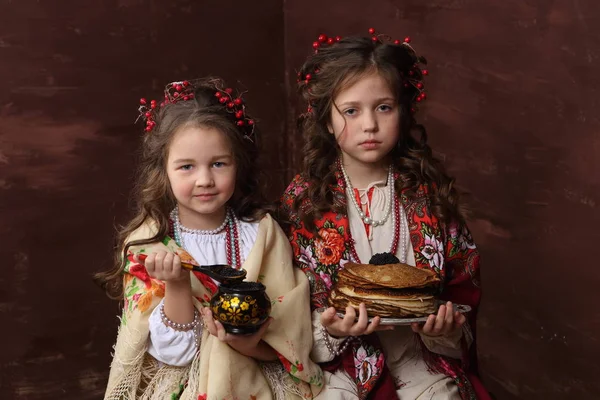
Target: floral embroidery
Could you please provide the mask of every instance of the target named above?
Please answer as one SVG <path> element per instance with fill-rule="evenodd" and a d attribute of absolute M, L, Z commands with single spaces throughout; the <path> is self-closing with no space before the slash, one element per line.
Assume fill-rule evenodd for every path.
<path fill-rule="evenodd" d="M 289 360 L 279 353 L 277 353 L 277 355 L 282 364 L 286 370 L 286 371 L 290 372 L 291 368 L 291 363 Z"/>
<path fill-rule="evenodd" d="M 360 346 L 356 352 L 356 356 L 354 360 L 357 378 L 363 385 L 367 383 L 373 376 L 378 374 L 378 370 L 377 366 L 378 360 L 377 354 L 374 353 L 369 355 L 364 347 Z"/>
<path fill-rule="evenodd" d="M 345 243 L 344 239 L 337 230 L 330 228 L 324 228 L 319 231 L 320 238 L 315 241 L 316 256 L 323 264 L 330 265 L 338 264 L 342 256 L 345 249 Z"/>
<path fill-rule="evenodd" d="M 135 310 L 142 312 L 147 312 L 153 303 L 157 303 L 153 300 L 165 297 L 165 282 L 151 278 L 148 273 L 144 265 L 140 264 L 136 261 L 132 252 L 129 252 L 126 259 L 123 278 L 124 296 L 124 303 L 121 324 L 126 325 L 130 314 Z M 168 244 L 174 243 L 173 239 L 167 238 L 162 242 Z M 202 298 L 208 303 L 211 297 L 204 293 Z M 209 277 L 210 284 L 207 289 L 210 290 L 210 285 L 216 286 Z M 182 254 L 182 259 L 186 259 L 192 256 Z M 144 254 L 145 250 L 141 249 L 139 253 Z"/>
<path fill-rule="evenodd" d="M 382 372 L 385 362 L 383 353 L 379 349 L 375 349 L 372 345 L 362 341 L 360 345 L 354 348 L 355 379 L 358 385 L 358 394 L 360 399 L 364 399 L 373 388 L 377 382 Z"/>
<path fill-rule="evenodd" d="M 331 275 L 322 271 L 318 273 L 320 274 L 319 275 L 325 284 L 328 289 L 332 289 L 331 288 L 333 284 L 331 279 Z"/>
<path fill-rule="evenodd" d="M 277 355 L 285 369 L 291 374 L 293 375 L 304 370 L 304 367 L 302 363 L 298 360 L 297 360 L 293 363 L 283 356 L 281 354 L 277 353 Z"/>
<path fill-rule="evenodd" d="M 152 302 L 152 298 L 153 298 L 152 292 L 148 292 L 142 295 L 141 295 L 137 303 L 137 307 L 141 313 L 147 311 Z"/>
<path fill-rule="evenodd" d="M 458 234 L 458 227 L 456 223 L 451 223 L 448 228 L 448 232 L 451 238 L 453 239 L 457 238 Z"/>
<path fill-rule="evenodd" d="M 152 280 L 149 275 L 146 269 L 143 265 L 135 263 L 130 266 L 128 272 L 133 276 L 144 282 L 144 283 L 148 289 L 151 287 L 151 282 Z"/>
<path fill-rule="evenodd" d="M 476 246 L 468 229 L 464 226 L 459 226 L 455 223 L 448 226 L 449 242 L 451 248 L 449 252 L 449 256 L 452 257 L 461 252 L 467 252 L 476 249 Z"/>
<path fill-rule="evenodd" d="M 124 272 L 124 291 L 125 297 L 122 320 L 122 324 L 126 324 L 128 315 L 135 309 L 145 313 L 150 307 L 155 297 L 160 298 L 164 297 L 165 291 L 165 287 L 164 282 L 157 280 L 151 278 L 148 273 L 145 267 L 134 260 L 132 253 L 128 253 L 127 259 Z"/>
<path fill-rule="evenodd" d="M 476 249 L 476 246 L 471 235 L 471 234 L 465 225 L 463 225 L 461 230 L 461 234 L 458 239 L 458 241 L 460 245 L 461 250 L 469 250 Z"/>
<path fill-rule="evenodd" d="M 300 252 L 299 261 L 300 261 L 304 263 L 312 269 L 315 270 L 317 266 L 317 261 L 316 259 L 313 255 L 313 251 L 311 246 L 310 245 L 306 247 L 300 247 Z"/>
<path fill-rule="evenodd" d="M 439 270 L 442 268 L 443 263 L 444 259 L 443 250 L 443 244 L 433 236 L 424 235 L 424 246 L 421 251 L 421 253 L 429 262 L 432 268 Z"/>
<path fill-rule="evenodd" d="M 165 286 L 164 282 L 155 280 L 153 280 L 152 283 L 152 291 L 153 295 L 160 298 L 164 297 L 165 293 Z"/>
<path fill-rule="evenodd" d="M 305 368 L 303 364 L 298 360 L 292 362 L 287 358 L 276 351 L 277 355 L 284 368 L 288 373 L 293 382 L 300 382 L 300 379 L 295 375 L 303 375 Z M 315 374 L 307 377 L 309 384 L 321 387 L 323 384 L 323 373 L 321 369 L 318 369 Z M 296 352 L 294 348 L 294 344 L 290 341 L 286 341 L 289 347 L 291 359 L 295 359 Z M 309 390 L 302 393 L 302 398 L 307 399 L 312 399 L 313 397 L 312 392 Z M 306 382 L 307 379 L 303 378 Z"/>

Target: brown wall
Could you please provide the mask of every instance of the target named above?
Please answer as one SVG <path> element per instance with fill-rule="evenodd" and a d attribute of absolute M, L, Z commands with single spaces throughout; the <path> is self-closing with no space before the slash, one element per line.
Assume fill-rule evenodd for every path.
<path fill-rule="evenodd" d="M 600 138 L 599 133 L 600 5 L 596 0 L 556 1 L 457 0 L 349 1 L 324 2 L 309 0 L 287 2 L 285 9 L 287 69 L 298 68 L 320 32 L 330 35 L 366 34 L 369 26 L 399 39 L 411 35 L 415 49 L 428 58 L 430 77 L 425 81 L 430 95 L 420 119 L 428 129 L 431 144 L 459 181 L 472 194 L 471 201 L 476 210 L 471 227 L 481 250 L 484 298 L 479 321 L 480 366 L 489 387 L 498 399 L 599 399 L 600 316 L 595 307 L 600 276 L 595 254 L 600 236 Z M 299 151 L 292 152 L 296 166 L 301 157 Z M 298 149 L 301 140 L 296 137 L 290 147 Z"/>
<path fill-rule="evenodd" d="M 276 149 L 283 149 L 284 105 L 283 101 L 283 19 L 280 1 L 240 2 L 233 9 L 222 2 L 120 0 L 116 1 L 18 1 L 0 3 L 0 222 L 0 312 L 1 318 L 0 399 L 101 399 L 107 377 L 111 347 L 116 336 L 118 304 L 109 300 L 91 283 L 91 273 L 109 265 L 114 223 L 124 221 L 133 166 L 132 160 L 142 128 L 134 125 L 139 97 L 157 98 L 167 81 L 218 73 L 232 83 L 239 79 L 250 91 L 246 96 L 251 111 L 262 118 L 263 139 Z M 276 172 L 284 167 L 283 152 L 273 151 L 267 165 Z M 283 186 L 283 176 L 273 175 L 278 190 Z"/>
<path fill-rule="evenodd" d="M 317 34 L 362 34 L 371 26 L 396 37 L 412 36 L 415 47 L 430 59 L 429 100 L 421 117 L 429 131 L 431 143 L 472 197 L 476 213 L 472 228 L 483 254 L 484 301 L 479 322 L 481 367 L 488 384 L 498 399 L 590 399 L 598 397 L 600 316 L 593 305 L 600 275 L 595 266 L 596 227 L 600 222 L 600 148 L 597 95 L 600 48 L 600 9 L 595 0 L 515 1 L 473 0 L 338 1 L 331 3 L 304 1 L 217 2 L 124 0 L 114 1 L 58 2 L 25 0 L 0 3 L 0 284 L 1 350 L 0 355 L 0 399 L 98 399 L 103 391 L 117 324 L 117 306 L 92 285 L 89 274 L 110 264 L 113 224 L 124 221 L 139 127 L 132 126 L 138 97 L 156 97 L 165 81 L 214 74 L 246 84 L 250 107 L 261 120 L 273 195 L 279 192 L 301 161 L 300 139 L 292 134 L 294 110 L 281 101 L 287 91 L 292 105 L 294 74 Z"/>

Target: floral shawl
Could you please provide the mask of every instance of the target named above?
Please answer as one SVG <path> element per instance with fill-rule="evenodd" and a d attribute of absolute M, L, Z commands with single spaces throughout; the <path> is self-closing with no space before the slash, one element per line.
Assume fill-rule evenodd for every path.
<path fill-rule="evenodd" d="M 150 278 L 143 265 L 133 262 L 133 254 L 146 254 L 159 250 L 174 251 L 184 259 L 192 259 L 172 238 L 166 237 L 162 242 L 149 245 L 132 247 L 128 254 L 124 277 L 125 301 L 105 399 L 188 399 L 199 400 L 310 399 L 320 391 L 322 384 L 322 370 L 308 358 L 312 344 L 311 317 L 309 303 L 309 285 L 304 273 L 292 266 L 292 256 L 289 244 L 281 229 L 268 214 L 260 222 L 256 242 L 242 267 L 247 271 L 247 281 L 262 281 L 272 302 L 271 316 L 275 318 L 262 339 L 276 350 L 281 362 L 262 363 L 242 355 L 206 331 L 202 331 L 200 349 L 190 367 L 175 367 L 159 363 L 147 353 L 149 329 L 149 317 L 164 295 L 164 282 Z M 196 308 L 206 305 L 217 288 L 211 279 L 202 274 L 194 272 L 192 278 L 193 301 Z M 156 230 L 155 224 L 149 223 L 139 228 L 129 239 L 134 240 L 151 237 Z"/>
<path fill-rule="evenodd" d="M 424 184 L 410 200 L 403 191 L 400 199 L 406 213 L 417 268 L 428 268 L 437 273 L 442 283 L 440 298 L 473 307 L 469 314 L 468 319 L 474 337 L 476 315 L 481 295 L 479 279 L 479 254 L 467 227 L 456 223 L 444 227 L 431 212 L 427 193 L 428 187 Z M 313 309 L 326 307 L 330 289 L 337 280 L 337 273 L 350 258 L 349 220 L 346 213 L 326 212 L 316 222 L 318 236 L 307 229 L 293 207 L 294 199 L 309 186 L 302 176 L 297 175 L 283 194 L 280 211 L 291 223 L 288 234 L 297 264 L 307 275 L 311 284 L 311 300 Z M 396 398 L 395 386 L 384 361 L 386 356 L 382 352 L 376 333 L 363 338 L 362 343 L 354 343 L 353 348 L 322 367 L 327 370 L 343 368 L 355 379 L 360 398 L 381 399 Z M 476 376 L 476 346 L 474 341 L 469 351 L 465 348 L 462 362 L 429 352 L 423 345 L 424 357 L 431 369 L 444 373 L 455 381 L 463 399 L 489 398 Z M 335 199 L 346 205 L 345 183 L 341 173 L 337 171 L 337 186 L 330 187 Z M 308 199 L 299 207 L 309 207 Z"/>

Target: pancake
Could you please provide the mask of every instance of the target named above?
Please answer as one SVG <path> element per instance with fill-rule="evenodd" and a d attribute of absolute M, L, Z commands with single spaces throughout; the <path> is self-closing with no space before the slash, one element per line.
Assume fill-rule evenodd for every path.
<path fill-rule="evenodd" d="M 422 269 L 400 263 L 396 264 L 375 265 L 371 264 L 363 264 L 347 263 L 344 269 L 345 273 L 351 275 L 356 280 L 365 282 L 366 284 L 382 286 L 398 289 L 405 288 L 420 288 L 439 284 L 439 278 L 433 271 L 426 269 Z"/>
<path fill-rule="evenodd" d="M 389 293 L 394 291 L 377 292 L 372 290 L 364 291 L 358 288 L 345 286 L 334 289 L 331 294 L 328 302 L 339 311 L 345 313 L 345 308 L 349 305 L 355 308 L 359 307 L 360 303 L 365 303 L 369 316 L 393 317 L 424 316 L 435 313 L 437 304 L 436 297 L 432 294 L 421 294 L 412 291 L 395 293 Z"/>
<path fill-rule="evenodd" d="M 328 302 L 339 312 L 345 312 L 345 307 L 350 306 L 358 309 L 360 303 L 365 303 L 369 316 L 392 317 L 398 318 L 407 317 L 420 317 L 436 312 L 437 306 L 436 293 L 440 282 L 439 278 L 433 271 L 413 267 L 403 263 L 379 265 L 347 263 L 344 269 L 339 271 L 337 283 L 333 286 Z"/>

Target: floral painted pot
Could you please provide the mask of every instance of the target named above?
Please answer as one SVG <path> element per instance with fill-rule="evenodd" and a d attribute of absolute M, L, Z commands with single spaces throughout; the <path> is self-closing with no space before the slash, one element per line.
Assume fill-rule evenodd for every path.
<path fill-rule="evenodd" d="M 242 282 L 234 285 L 220 285 L 217 293 L 212 297 L 210 305 L 214 318 L 223 324 L 226 331 L 233 334 L 252 334 L 259 330 L 261 325 L 268 319 L 271 309 L 271 302 L 265 291 L 265 287 L 262 283 L 256 282 Z"/>

